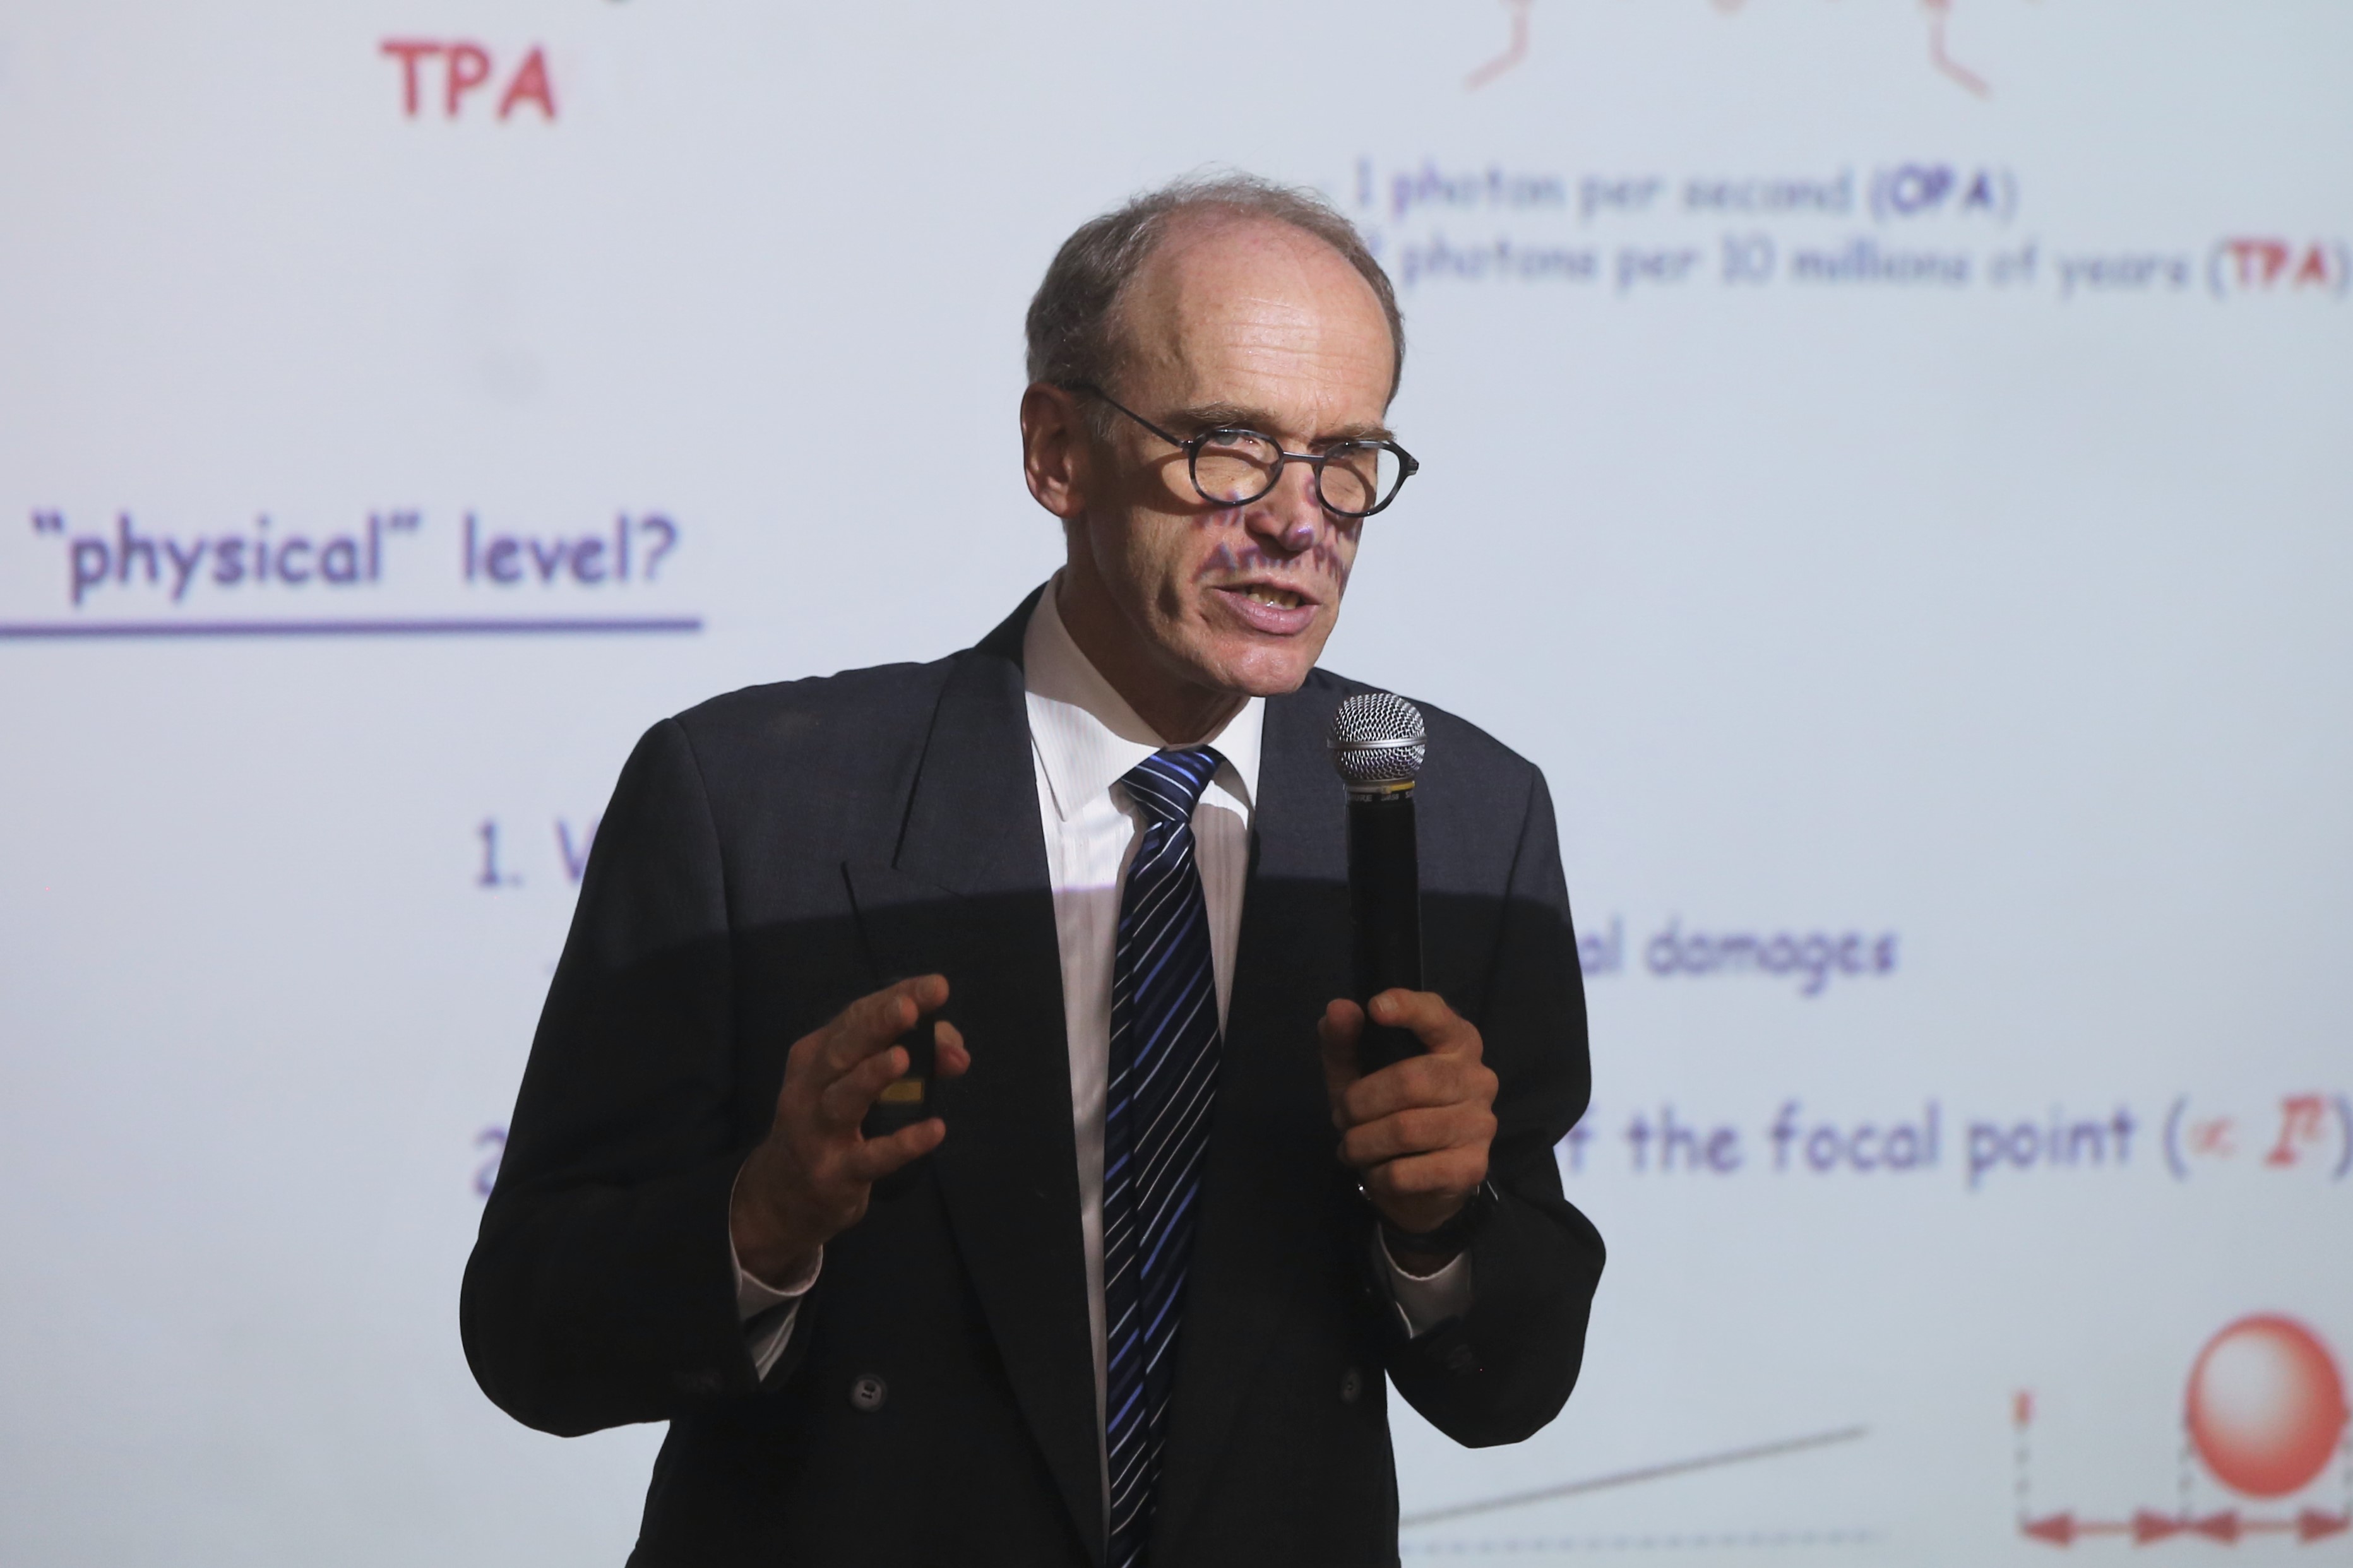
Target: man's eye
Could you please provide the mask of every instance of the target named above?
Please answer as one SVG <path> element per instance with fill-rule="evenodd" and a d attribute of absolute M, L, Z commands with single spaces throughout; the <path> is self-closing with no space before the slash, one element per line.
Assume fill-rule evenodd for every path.
<path fill-rule="evenodd" d="M 1239 429 L 1219 429 L 1205 433 L 1201 438 L 1204 450 L 1242 454 L 1256 454 L 1264 452 L 1271 445 L 1265 437 L 1250 431 Z"/>

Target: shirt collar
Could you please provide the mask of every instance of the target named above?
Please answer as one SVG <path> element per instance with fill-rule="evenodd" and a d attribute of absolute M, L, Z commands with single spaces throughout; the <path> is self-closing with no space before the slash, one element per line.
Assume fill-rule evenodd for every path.
<path fill-rule="evenodd" d="M 1044 590 L 1025 630 L 1023 654 L 1026 691 L 1033 745 L 1048 781 L 1058 816 L 1066 821 L 1153 752 L 1167 746 L 1077 647 L 1056 608 L 1060 573 Z M 1215 748 L 1222 763 L 1209 788 L 1223 788 L 1247 816 L 1255 798 L 1261 747 L 1265 700 L 1252 696 L 1206 743 Z"/>

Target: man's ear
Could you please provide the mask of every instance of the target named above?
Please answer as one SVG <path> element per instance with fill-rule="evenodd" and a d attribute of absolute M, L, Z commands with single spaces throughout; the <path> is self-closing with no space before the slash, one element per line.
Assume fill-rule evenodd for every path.
<path fill-rule="evenodd" d="M 1082 515 L 1087 506 L 1093 447 L 1077 396 L 1064 388 L 1037 382 L 1026 388 L 1020 405 L 1025 478 L 1031 494 L 1044 509 L 1069 522 Z"/>

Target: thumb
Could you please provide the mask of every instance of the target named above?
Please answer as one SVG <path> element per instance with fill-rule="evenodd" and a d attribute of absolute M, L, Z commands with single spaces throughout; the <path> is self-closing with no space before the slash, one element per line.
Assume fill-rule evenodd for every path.
<path fill-rule="evenodd" d="M 1336 1121 L 1345 1094 L 1360 1078 L 1356 1053 L 1366 1020 L 1362 1007 L 1352 1000 L 1335 999 L 1330 1002 L 1317 1026 L 1328 1099 Z"/>

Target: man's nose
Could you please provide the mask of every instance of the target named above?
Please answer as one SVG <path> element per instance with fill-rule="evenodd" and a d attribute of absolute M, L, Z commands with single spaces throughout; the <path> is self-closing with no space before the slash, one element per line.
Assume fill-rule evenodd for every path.
<path fill-rule="evenodd" d="M 1289 554 L 1299 554 L 1314 548 L 1324 519 L 1313 466 L 1293 461 L 1285 464 L 1273 489 L 1246 510 L 1245 521 L 1250 531 L 1270 548 Z"/>

